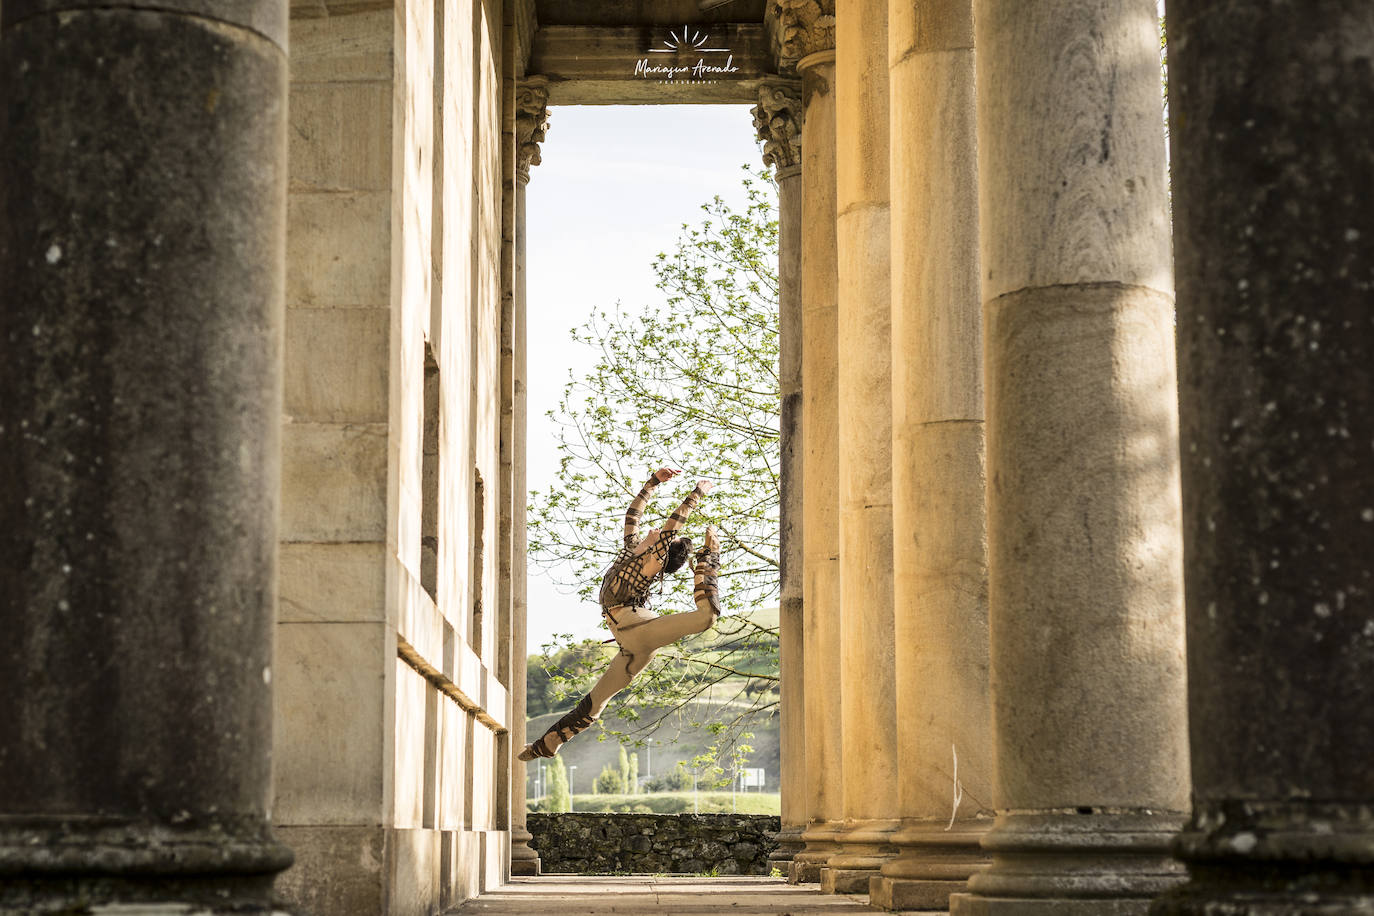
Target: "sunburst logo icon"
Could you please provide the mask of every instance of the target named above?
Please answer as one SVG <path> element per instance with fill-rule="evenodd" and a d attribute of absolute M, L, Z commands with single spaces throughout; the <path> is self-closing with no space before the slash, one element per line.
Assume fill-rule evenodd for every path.
<path fill-rule="evenodd" d="M 670 31 L 669 37 L 663 40 L 663 47 L 650 48 L 648 53 L 714 52 L 726 52 L 727 48 L 706 47 L 709 41 L 709 34 L 685 25 L 679 30 Z"/>

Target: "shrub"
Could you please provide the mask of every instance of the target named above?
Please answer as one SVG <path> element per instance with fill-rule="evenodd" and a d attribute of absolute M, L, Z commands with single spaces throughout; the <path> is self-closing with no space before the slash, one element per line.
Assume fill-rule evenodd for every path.
<path fill-rule="evenodd" d="M 617 795 L 625 793 L 625 781 L 619 770 L 608 763 L 594 781 L 594 790 L 597 794 L 610 795 Z"/>

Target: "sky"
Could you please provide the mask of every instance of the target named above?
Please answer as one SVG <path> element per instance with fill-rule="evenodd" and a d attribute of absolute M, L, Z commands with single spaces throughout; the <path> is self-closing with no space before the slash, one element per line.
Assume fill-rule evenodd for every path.
<path fill-rule="evenodd" d="M 570 331 L 584 323 L 594 309 L 621 303 L 628 309 L 660 299 L 650 264 L 659 252 L 672 250 L 684 222 L 696 224 L 702 216 L 699 207 L 717 193 L 730 202 L 743 202 L 742 166 L 762 167 L 749 105 L 664 105 L 660 106 L 568 106 L 552 108 L 548 133 L 541 149 L 541 164 L 533 167 L 526 195 L 526 258 L 528 405 L 527 489 L 541 493 L 556 481 L 558 457 L 554 424 L 545 415 L 556 406 L 570 373 L 585 374 L 595 361 L 591 348 L 571 342 Z M 560 590 L 541 568 L 531 563 L 528 581 L 528 652 L 534 653 L 555 632 L 601 637 L 599 607 Z M 607 539 L 617 541 L 620 531 L 607 530 Z"/>

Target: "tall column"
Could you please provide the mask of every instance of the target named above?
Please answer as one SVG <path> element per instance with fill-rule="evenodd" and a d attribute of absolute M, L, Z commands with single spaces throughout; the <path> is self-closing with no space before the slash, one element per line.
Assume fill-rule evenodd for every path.
<path fill-rule="evenodd" d="M 841 814 L 839 775 L 841 771 L 839 636 L 838 501 L 830 497 L 838 488 L 838 422 L 836 388 L 838 357 L 836 232 L 835 227 L 835 101 L 833 31 L 822 28 L 810 47 L 819 47 L 799 59 L 804 109 L 801 186 L 802 438 L 802 462 L 810 495 L 802 505 L 804 699 L 806 826 L 802 836 L 806 848 L 795 854 L 788 873 L 790 883 L 819 881 L 821 867 L 835 850 L 834 833 Z"/>
<path fill-rule="evenodd" d="M 268 912 L 275 875 L 292 861 L 269 831 L 269 806 L 285 235 L 287 26 L 286 0 L 238 4 L 210 19 L 196 0 L 167 0 L 154 12 L 132 3 L 6 1 L 0 29 L 0 366 L 0 626 L 0 911 L 46 913 L 119 902 Z"/>
<path fill-rule="evenodd" d="M 514 474 L 515 513 L 513 521 L 512 696 L 511 747 L 519 750 L 526 742 L 527 620 L 526 462 L 525 449 L 527 437 L 526 380 L 526 192 L 531 166 L 540 163 L 540 146 L 548 128 L 547 88 L 541 76 L 521 80 L 516 96 L 516 199 L 514 252 L 514 379 Z M 531 837 L 526 822 L 526 764 L 512 757 L 511 870 L 514 875 L 539 875 L 540 858 L 528 844 Z"/>
<path fill-rule="evenodd" d="M 759 89 L 759 103 L 753 110 L 754 124 L 764 145 L 763 161 L 774 170 L 779 192 L 779 262 L 781 486 L 780 531 L 781 823 L 777 849 L 769 861 L 784 869 L 803 845 L 802 833 L 807 821 L 804 713 L 805 709 L 803 631 L 802 496 L 803 488 L 801 272 L 802 240 L 801 147 L 802 101 L 796 80 L 767 83 Z"/>
<path fill-rule="evenodd" d="M 1158 914 L 1339 914 L 1374 912 L 1374 679 L 1374 454 L 1374 325 L 1370 291 L 1374 270 L 1374 146 L 1366 124 L 1374 102 L 1368 5 L 1352 0 L 1260 7 L 1238 16 L 1212 4 L 1178 0 L 1169 4 L 1170 113 L 1177 258 L 1193 813 L 1178 848 L 1192 875 L 1189 883 L 1154 909 Z"/>
<path fill-rule="evenodd" d="M 892 313 L 894 608 L 900 830 L 892 838 L 900 852 L 871 883 L 871 902 L 892 910 L 948 910 L 948 900 L 985 861 L 978 844 L 992 821 L 993 748 L 989 680 L 981 313 L 978 268 L 977 169 L 972 0 L 940 0 L 928 3 L 895 0 L 890 4 L 889 41 L 891 91 Z"/>
<path fill-rule="evenodd" d="M 976 0 L 976 28 L 982 296 L 984 301 L 991 649 L 997 770 L 997 822 L 982 844 L 995 857 L 991 869 L 970 878 L 971 898 L 955 897 L 954 913 L 1142 913 L 1153 896 L 1179 880 L 1166 851 L 1187 807 L 1180 517 L 1170 256 L 1154 0 L 1061 0 L 1029 5 L 1011 0 Z"/>
<path fill-rule="evenodd" d="M 887 25 L 886 0 L 838 0 L 836 15 L 837 85 L 843 102 L 837 109 L 837 232 L 839 296 L 838 418 L 839 464 L 840 617 L 842 785 L 844 827 L 838 838 L 842 851 L 830 859 L 821 877 L 822 889 L 831 892 L 866 892 L 880 865 L 892 855 L 891 836 L 896 827 L 897 761 L 892 573 L 890 259 Z"/>

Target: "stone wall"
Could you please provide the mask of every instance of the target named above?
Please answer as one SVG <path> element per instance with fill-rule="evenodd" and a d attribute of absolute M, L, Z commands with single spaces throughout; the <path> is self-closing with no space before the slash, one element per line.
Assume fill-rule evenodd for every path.
<path fill-rule="evenodd" d="M 290 25 L 291 77 L 279 627 L 277 635 L 274 817 L 278 834 L 297 858 L 276 886 L 292 910 L 335 916 L 398 916 L 442 911 L 503 881 L 509 853 L 508 623 L 498 570 L 501 350 L 502 161 L 514 146 L 502 138 L 501 0 L 407 0 L 403 3 L 298 7 Z"/>
<path fill-rule="evenodd" d="M 568 813 L 564 814 L 529 814 L 527 826 L 533 837 L 529 844 L 540 855 L 543 873 L 605 874 L 610 873 L 697 873 L 714 871 L 721 875 L 768 875 L 768 858 L 775 847 L 780 821 L 778 816 L 730 814 L 686 815 Z"/>

